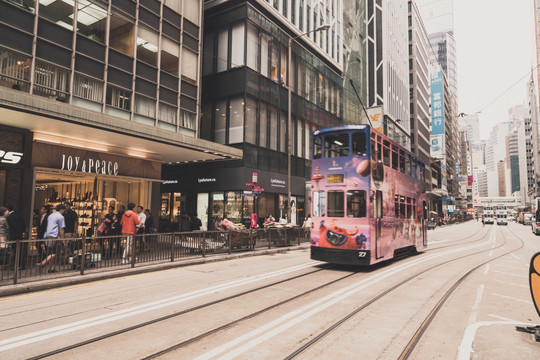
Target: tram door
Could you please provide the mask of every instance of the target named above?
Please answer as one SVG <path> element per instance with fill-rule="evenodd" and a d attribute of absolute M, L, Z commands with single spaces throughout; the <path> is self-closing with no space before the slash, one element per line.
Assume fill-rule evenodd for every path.
<path fill-rule="evenodd" d="M 375 214 L 375 228 L 376 250 L 376 259 L 383 257 L 383 242 L 381 241 L 382 229 L 383 207 L 383 196 L 382 191 L 376 190 Z"/>

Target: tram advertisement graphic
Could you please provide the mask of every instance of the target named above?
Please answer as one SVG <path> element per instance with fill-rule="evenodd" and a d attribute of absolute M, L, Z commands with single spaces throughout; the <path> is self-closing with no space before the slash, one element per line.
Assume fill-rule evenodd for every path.
<path fill-rule="evenodd" d="M 530 273 L 529 277 L 531 294 L 535 308 L 540 317 L 540 252 L 534 255 L 531 260 L 530 269 Z"/>

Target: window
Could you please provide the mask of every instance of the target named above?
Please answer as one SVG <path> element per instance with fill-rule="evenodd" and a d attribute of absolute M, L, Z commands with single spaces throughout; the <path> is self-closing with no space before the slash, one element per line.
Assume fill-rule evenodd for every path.
<path fill-rule="evenodd" d="M 389 143 L 388 141 L 384 141 L 384 146 L 385 144 L 383 151 L 383 162 L 385 166 L 390 166 L 390 154 Z"/>
<path fill-rule="evenodd" d="M 215 133 L 214 131 L 215 142 L 222 144 L 225 144 L 226 114 L 227 114 L 226 103 L 223 99 L 222 101 L 216 102 L 215 117 Z"/>
<path fill-rule="evenodd" d="M 278 126 L 277 113 L 277 109 L 272 107 L 270 109 L 270 133 L 269 131 L 270 149 L 272 150 L 276 150 L 277 152 L 278 134 Z"/>
<path fill-rule="evenodd" d="M 107 88 L 106 100 L 106 104 L 118 108 L 126 110 L 131 110 L 131 92 L 115 87 L 109 85 Z"/>
<path fill-rule="evenodd" d="M 313 194 L 313 207 L 312 214 L 313 212 L 313 217 L 322 217 L 326 215 L 326 193 L 323 191 L 314 191 Z"/>
<path fill-rule="evenodd" d="M 188 112 L 190 111 L 181 110 L 180 115 L 180 126 L 191 129 L 195 129 L 196 121 L 196 114 L 194 113 Z"/>
<path fill-rule="evenodd" d="M 174 106 L 159 102 L 159 108 L 158 119 L 161 121 L 176 125 L 176 121 L 177 115 L 176 116 L 177 108 Z"/>
<path fill-rule="evenodd" d="M 0 85 L 26 91 L 28 91 L 29 85 L 31 61 L 31 58 L 26 56 L 17 54 L 0 48 Z"/>
<path fill-rule="evenodd" d="M 70 1 L 64 1 L 60 0 L 52 1 L 46 1 L 40 0 L 39 13 L 40 17 L 43 17 L 73 32 L 74 7 L 73 9 L 74 2 Z"/>
<path fill-rule="evenodd" d="M 103 99 L 103 82 L 98 80 L 92 79 L 88 77 L 79 74 L 75 74 L 74 80 L 73 95 L 82 98 L 96 102 L 102 103 Z"/>
<path fill-rule="evenodd" d="M 179 55 L 180 49 L 179 45 L 172 41 L 162 36 L 161 65 L 161 69 L 170 73 L 178 77 L 179 71 Z"/>
<path fill-rule="evenodd" d="M 258 54 L 259 44 L 258 30 L 254 25 L 248 24 L 247 43 L 247 66 L 256 71 L 260 70 L 259 69 L 259 63 L 258 65 L 259 58 Z"/>
<path fill-rule="evenodd" d="M 228 57 L 227 59 L 228 49 L 228 28 L 221 28 L 218 32 L 217 56 L 217 71 L 219 72 L 226 71 L 227 69 Z"/>
<path fill-rule="evenodd" d="M 113 6 L 110 24 L 109 43 L 110 47 L 124 54 L 132 57 L 134 54 L 134 38 L 135 28 L 132 20 L 126 18 L 118 14 Z"/>
<path fill-rule="evenodd" d="M 155 118 L 156 114 L 156 102 L 154 99 L 148 98 L 138 94 L 136 94 L 135 108 L 135 112 L 140 115 L 151 118 Z"/>
<path fill-rule="evenodd" d="M 197 68 L 198 58 L 197 54 L 189 50 L 184 47 L 182 51 L 182 75 L 191 80 L 195 83 L 197 82 Z"/>
<path fill-rule="evenodd" d="M 196 25 L 199 25 L 200 21 L 199 22 L 200 10 L 200 0 L 184 0 L 183 3 L 182 13 L 184 17 Z M 176 1 L 180 2 L 180 0 Z"/>
<path fill-rule="evenodd" d="M 349 137 L 348 133 L 344 133 L 346 134 L 342 134 L 330 135 L 325 137 L 325 157 L 329 158 L 349 156 Z"/>
<path fill-rule="evenodd" d="M 328 191 L 328 217 L 344 217 L 344 192 L 340 191 Z"/>
<path fill-rule="evenodd" d="M 393 149 L 392 152 L 392 168 L 395 170 L 399 169 L 398 168 L 398 154 L 396 149 Z"/>
<path fill-rule="evenodd" d="M 266 77 L 270 76 L 269 75 L 268 66 L 268 60 L 269 48 L 268 39 L 266 34 L 262 34 L 260 38 L 261 38 L 261 74 Z"/>
<path fill-rule="evenodd" d="M 257 102 L 251 99 L 247 99 L 245 110 L 245 142 L 252 144 L 256 144 L 256 136 L 257 114 Z"/>
<path fill-rule="evenodd" d="M 406 216 L 406 210 L 405 197 L 403 196 L 399 196 L 400 200 L 400 216 L 401 218 L 405 218 Z"/>
<path fill-rule="evenodd" d="M 353 155 L 364 156 L 366 156 L 367 151 L 366 140 L 366 134 L 362 132 L 356 132 L 352 134 L 352 143 Z"/>
<path fill-rule="evenodd" d="M 313 157 L 314 159 L 318 159 L 321 158 L 322 154 L 322 138 L 320 137 L 315 137 L 314 140 L 314 144 L 313 148 L 314 152 L 313 153 Z"/>
<path fill-rule="evenodd" d="M 399 163 L 399 168 L 400 172 L 405 173 L 405 156 L 404 151 L 400 150 Z"/>
<path fill-rule="evenodd" d="M 107 16 L 107 9 L 97 4 L 97 3 L 86 0 L 79 0 L 78 4 L 77 27 L 78 32 L 96 41 L 103 43 L 105 42 L 105 36 Z"/>
<path fill-rule="evenodd" d="M 231 41 L 231 68 L 240 67 L 244 65 L 244 48 L 245 44 L 244 39 L 244 23 L 237 23 L 232 26 Z"/>
<path fill-rule="evenodd" d="M 141 60 L 153 66 L 157 67 L 158 47 L 158 34 L 151 30 L 145 28 L 141 26 L 139 26 L 137 34 L 137 59 Z"/>
<path fill-rule="evenodd" d="M 68 89 L 69 77 L 69 71 L 62 68 L 39 61 L 36 61 L 34 76 L 34 80 L 35 94 L 43 96 L 56 96 L 65 98 Z"/>
<path fill-rule="evenodd" d="M 267 135 L 268 124 L 267 115 L 267 108 L 265 104 L 264 103 L 260 103 L 260 112 L 259 119 L 260 123 L 259 126 L 259 146 L 265 148 L 268 146 Z"/>
<path fill-rule="evenodd" d="M 362 190 L 363 191 L 357 190 L 348 190 L 347 193 L 347 216 L 357 218 L 366 217 L 366 192 Z"/>
<path fill-rule="evenodd" d="M 239 98 L 232 98 L 230 101 L 230 114 L 229 137 L 228 144 L 234 144 L 243 142 L 243 109 L 244 103 L 243 99 L 238 97 Z"/>

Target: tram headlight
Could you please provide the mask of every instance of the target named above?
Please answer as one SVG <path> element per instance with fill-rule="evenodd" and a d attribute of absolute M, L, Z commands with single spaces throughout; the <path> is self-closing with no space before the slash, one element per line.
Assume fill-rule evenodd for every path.
<path fill-rule="evenodd" d="M 326 234 L 327 240 L 330 244 L 334 246 L 338 246 L 343 244 L 347 241 L 347 236 L 343 234 L 337 233 L 331 230 L 328 230 Z"/>

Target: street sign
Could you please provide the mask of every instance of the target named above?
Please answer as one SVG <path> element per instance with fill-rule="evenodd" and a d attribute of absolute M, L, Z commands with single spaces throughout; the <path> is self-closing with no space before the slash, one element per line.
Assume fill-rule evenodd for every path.
<path fill-rule="evenodd" d="M 259 185 L 256 183 L 245 183 L 246 186 L 256 187 Z"/>
<path fill-rule="evenodd" d="M 255 192 L 263 192 L 264 190 L 264 188 L 254 187 L 253 190 Z"/>

